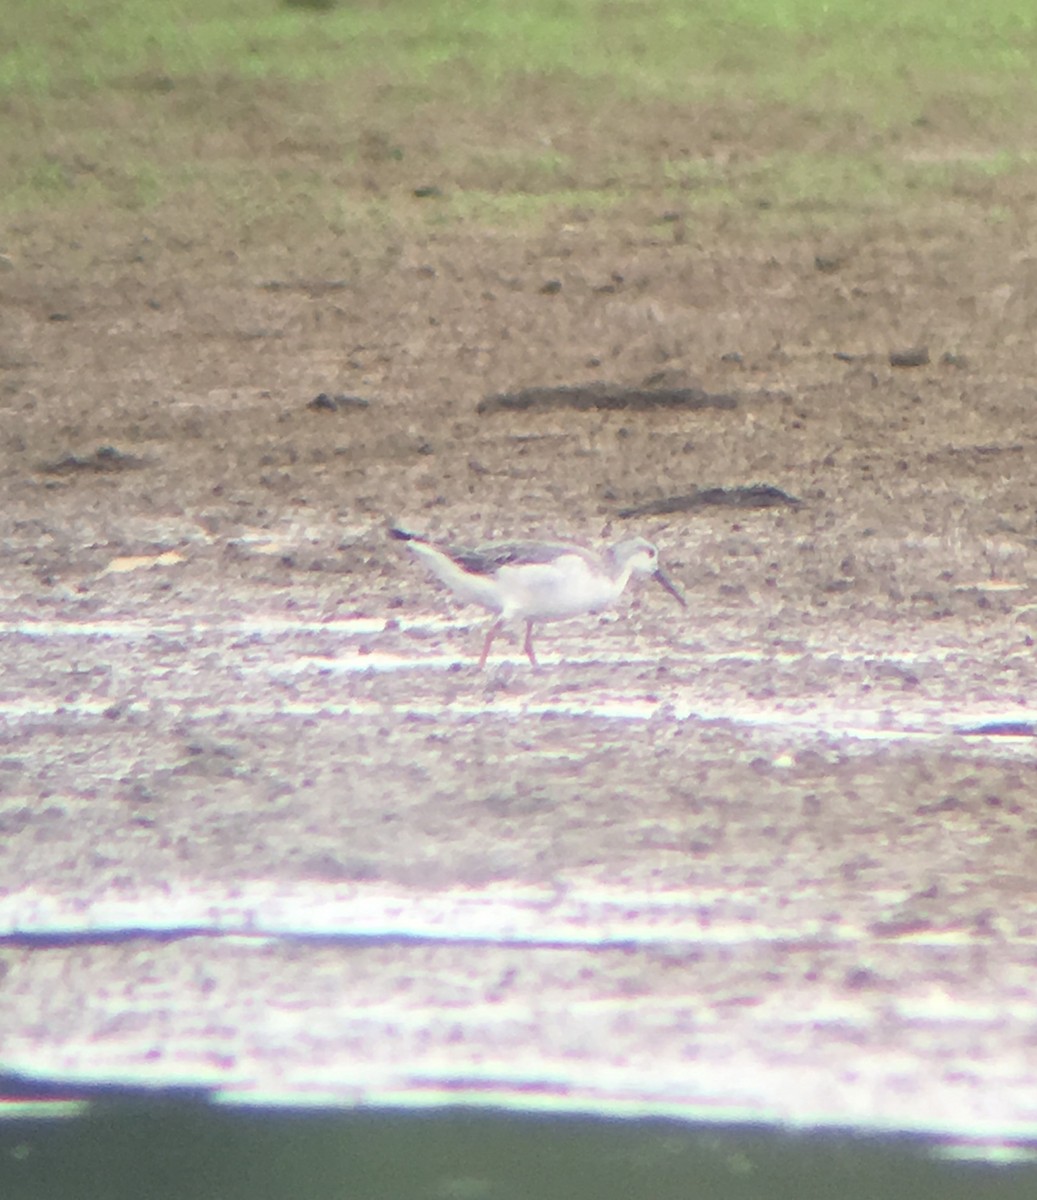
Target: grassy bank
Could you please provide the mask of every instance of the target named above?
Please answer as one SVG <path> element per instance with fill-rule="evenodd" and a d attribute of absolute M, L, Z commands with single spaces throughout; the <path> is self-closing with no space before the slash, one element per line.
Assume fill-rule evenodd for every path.
<path fill-rule="evenodd" d="M 600 212 L 637 203 L 756 221 L 850 222 L 936 199 L 984 198 L 991 179 L 1032 176 L 1037 138 L 1037 11 L 1021 0 L 965 10 L 933 0 L 875 3 L 858 0 L 711 0 L 707 3 L 533 0 L 520 6 L 473 2 L 342 3 L 327 10 L 241 0 L 17 2 L 6 16 L 6 48 L 0 56 L 0 212 L 21 219 L 84 209 L 134 213 L 187 202 L 204 205 L 243 236 L 276 236 L 285 215 L 335 228 L 538 221 L 562 211 Z M 432 191 L 417 205 L 414 190 Z"/>

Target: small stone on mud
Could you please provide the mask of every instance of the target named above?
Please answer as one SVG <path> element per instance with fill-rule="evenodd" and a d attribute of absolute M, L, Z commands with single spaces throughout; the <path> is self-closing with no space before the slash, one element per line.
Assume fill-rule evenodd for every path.
<path fill-rule="evenodd" d="M 889 352 L 889 362 L 891 366 L 901 368 L 910 368 L 928 365 L 930 361 L 930 357 L 928 347 L 923 346 Z"/>
<path fill-rule="evenodd" d="M 865 967 L 855 967 L 848 971 L 844 978 L 844 985 L 850 990 L 860 990 L 875 987 L 881 982 L 880 978 L 872 969 Z"/>
<path fill-rule="evenodd" d="M 314 411 L 325 411 L 329 412 L 364 409 L 368 408 L 370 403 L 367 399 L 353 395 L 339 393 L 333 396 L 326 393 L 320 393 L 307 404 L 307 408 Z"/>

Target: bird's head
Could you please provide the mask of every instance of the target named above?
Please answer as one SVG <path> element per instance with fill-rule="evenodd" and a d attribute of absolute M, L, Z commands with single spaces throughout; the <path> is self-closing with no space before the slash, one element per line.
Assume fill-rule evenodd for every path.
<path fill-rule="evenodd" d="M 613 547 L 612 553 L 619 569 L 628 568 L 631 574 L 650 576 L 675 598 L 683 607 L 687 607 L 687 600 L 659 564 L 659 555 L 657 547 L 643 538 L 635 537 L 621 542 Z"/>

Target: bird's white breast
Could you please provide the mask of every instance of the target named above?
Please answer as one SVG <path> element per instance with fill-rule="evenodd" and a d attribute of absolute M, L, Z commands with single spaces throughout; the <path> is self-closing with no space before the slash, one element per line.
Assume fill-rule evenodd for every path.
<path fill-rule="evenodd" d="M 547 563 L 507 564 L 498 569 L 496 577 L 503 603 L 501 611 L 505 617 L 550 621 L 603 610 L 613 604 L 622 591 L 626 579 L 614 580 L 608 574 L 595 570 L 581 554 L 563 554 Z"/>

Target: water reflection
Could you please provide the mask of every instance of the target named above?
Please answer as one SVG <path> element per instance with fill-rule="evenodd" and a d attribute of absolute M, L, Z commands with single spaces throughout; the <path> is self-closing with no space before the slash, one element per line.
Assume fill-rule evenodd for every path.
<path fill-rule="evenodd" d="M 25 1200 L 77 1200 L 80 1196 L 124 1200 L 280 1200 L 549 1200 L 697 1200 L 901 1200 L 1031 1200 L 1037 1192 L 1037 1166 L 1026 1148 L 1016 1147 L 1006 1161 L 956 1155 L 983 1156 L 983 1146 L 949 1145 L 902 1137 L 883 1138 L 782 1131 L 758 1127 L 691 1126 L 675 1122 L 555 1118 L 468 1110 L 329 1112 L 213 1108 L 202 1103 L 100 1099 L 83 1114 L 62 1122 L 22 1113 L 0 1124 L 0 1195 Z"/>

